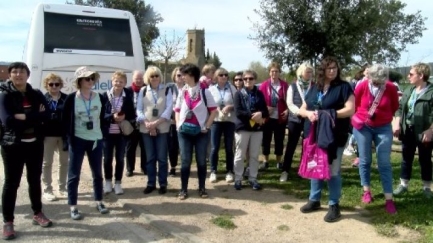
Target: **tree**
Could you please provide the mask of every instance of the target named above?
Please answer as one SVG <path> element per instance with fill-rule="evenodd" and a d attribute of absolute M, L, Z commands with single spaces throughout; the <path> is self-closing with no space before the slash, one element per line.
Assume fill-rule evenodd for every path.
<path fill-rule="evenodd" d="M 148 57 L 150 49 L 154 40 L 160 36 L 159 29 L 155 26 L 159 23 L 163 21 L 163 19 L 160 14 L 156 12 L 150 4 L 146 5 L 143 0 L 74 0 L 74 3 L 66 1 L 69 4 L 84 5 L 89 6 L 119 9 L 125 10 L 131 12 L 133 16 L 134 16 L 138 26 L 141 38 L 142 45 L 144 56 Z"/>
<path fill-rule="evenodd" d="M 213 64 L 217 69 L 221 67 L 222 63 L 219 58 L 217 54 L 216 55 L 215 51 L 211 57 L 209 49 L 207 49 L 205 57 L 205 60 L 206 64 Z"/>
<path fill-rule="evenodd" d="M 171 37 L 167 36 L 166 32 L 156 40 L 154 46 L 150 51 L 153 56 L 157 59 L 161 59 L 164 63 L 164 71 L 163 73 L 164 77 L 163 81 L 167 80 L 167 73 L 169 62 L 179 57 L 180 51 L 184 49 L 183 45 L 185 41 L 185 36 L 177 36 L 174 30 Z"/>
<path fill-rule="evenodd" d="M 261 62 L 257 61 L 253 61 L 249 64 L 248 69 L 253 70 L 257 73 L 257 78 L 256 82 L 259 83 L 263 82 L 264 81 L 269 78 L 269 73 L 267 69 Z"/>
<path fill-rule="evenodd" d="M 414 14 L 406 14 L 402 12 L 406 5 L 398 0 L 372 0 L 368 1 L 360 0 L 261 0 L 259 9 L 254 10 L 262 19 L 252 24 L 256 35 L 249 37 L 256 41 L 260 49 L 264 51 L 267 58 L 276 60 L 290 67 L 294 64 L 298 64 L 304 61 L 311 61 L 314 65 L 320 57 L 333 55 L 340 59 L 343 65 L 358 64 L 368 61 L 370 64 L 374 61 L 392 64 L 397 62 L 400 58 L 400 53 L 406 49 L 406 45 L 417 43 L 425 29 L 424 24 L 425 18 L 421 16 L 419 10 Z"/>

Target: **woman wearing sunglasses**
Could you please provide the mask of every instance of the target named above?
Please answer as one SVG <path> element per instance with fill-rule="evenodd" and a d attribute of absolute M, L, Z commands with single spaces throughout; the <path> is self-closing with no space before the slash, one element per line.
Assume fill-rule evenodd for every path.
<path fill-rule="evenodd" d="M 65 102 L 63 114 L 63 121 L 64 129 L 67 133 L 69 145 L 69 152 L 68 183 L 67 187 L 68 193 L 68 205 L 70 205 L 70 215 L 73 220 L 79 220 L 83 218 L 77 208 L 78 188 L 80 179 L 81 169 L 85 154 L 87 154 L 88 159 L 93 178 L 94 199 L 96 202 L 96 209 L 102 214 L 108 213 L 108 210 L 102 202 L 103 196 L 102 159 L 103 149 L 103 128 L 109 126 L 105 124 L 104 118 L 106 101 L 102 95 L 91 90 L 100 77 L 98 73 L 90 70 L 86 66 L 78 68 L 75 72 L 75 84 L 78 90 L 68 95 Z"/>
<path fill-rule="evenodd" d="M 45 137 L 44 142 L 44 156 L 42 180 L 43 180 L 43 198 L 48 201 L 54 201 L 58 198 L 53 194 L 52 179 L 52 168 L 54 153 L 56 152 L 59 158 L 58 173 L 58 192 L 61 197 L 67 196 L 66 186 L 67 180 L 68 158 L 68 147 L 64 131 L 62 128 L 62 114 L 64 105 L 67 95 L 60 91 L 63 86 L 63 81 L 61 77 L 53 73 L 50 73 L 44 78 L 43 83 L 44 87 L 48 92 L 44 94 L 47 101 L 50 114 L 49 120 L 44 123 L 44 133 Z"/>
<path fill-rule="evenodd" d="M 146 150 L 146 164 L 148 179 L 147 185 L 143 192 L 144 194 L 148 194 L 156 189 L 156 178 L 158 173 L 159 194 L 164 194 L 167 192 L 168 156 L 168 146 L 167 139 L 170 128 L 171 115 L 173 111 L 173 105 L 172 90 L 161 83 L 162 75 L 161 70 L 154 66 L 149 66 L 146 71 L 143 78 L 146 86 L 141 89 L 137 99 L 137 121 L 140 125 L 140 129 Z"/>
<path fill-rule="evenodd" d="M 243 72 L 241 71 L 242 72 L 238 72 L 232 77 L 233 83 L 233 84 L 237 90 L 241 90 L 244 86 L 243 78 L 242 75 L 243 77 Z"/>
<path fill-rule="evenodd" d="M 228 81 L 228 74 L 227 70 L 223 68 L 216 69 L 215 75 L 216 85 L 210 87 L 209 90 L 218 106 L 217 115 L 211 127 L 211 152 L 210 157 L 211 173 L 209 179 L 211 183 L 217 182 L 217 176 L 218 154 L 222 135 L 224 135 L 224 140 L 226 159 L 226 175 L 225 180 L 229 183 L 233 182 L 234 178 L 233 171 L 234 156 L 233 147 L 235 124 L 234 125 L 235 120 L 233 100 L 236 89 Z"/>

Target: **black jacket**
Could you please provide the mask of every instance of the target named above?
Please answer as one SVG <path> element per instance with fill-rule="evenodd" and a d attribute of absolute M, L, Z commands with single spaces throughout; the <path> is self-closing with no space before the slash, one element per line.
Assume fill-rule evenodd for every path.
<path fill-rule="evenodd" d="M 60 97 L 57 101 L 57 104 L 54 111 L 52 104 L 53 101 L 51 95 L 47 92 L 45 95 L 46 100 L 48 105 L 49 113 L 49 118 L 44 124 L 44 135 L 47 137 L 65 137 L 66 135 L 65 131 L 63 130 L 62 123 L 62 115 L 65 102 L 67 95 L 64 93 L 60 92 Z"/>
<path fill-rule="evenodd" d="M 67 138 L 69 143 L 71 143 L 71 139 L 75 136 L 75 99 L 77 91 L 74 92 L 68 95 L 65 101 L 63 112 L 62 119 L 63 128 L 66 133 Z M 101 103 L 101 109 L 99 118 L 100 120 L 100 126 L 102 130 L 102 134 L 105 134 L 109 131 L 104 131 L 108 126 L 105 124 L 106 122 L 105 118 L 104 120 L 105 112 L 106 101 L 103 95 L 99 94 L 100 99 Z"/>
<path fill-rule="evenodd" d="M 335 122 L 337 118 L 336 110 L 331 109 L 326 110 L 318 110 L 318 119 L 316 127 L 316 136 L 317 146 L 327 150 L 328 158 L 328 162 L 331 164 L 334 159 L 336 158 L 337 146 L 336 140 L 334 136 L 336 127 L 335 126 Z"/>
<path fill-rule="evenodd" d="M 38 90 L 33 89 L 31 85 L 27 84 L 24 94 L 16 89 L 11 80 L 8 80 L 0 85 L 0 116 L 2 132 L 2 137 L 0 141 L 0 145 L 11 145 L 21 143 L 21 138 L 23 131 L 33 127 L 37 140 L 43 140 L 43 123 L 49 118 L 49 109 L 44 95 Z M 31 110 L 26 112 L 24 111 L 23 102 L 25 96 L 31 105 Z M 24 112 L 26 116 L 26 120 L 19 120 L 14 117 L 15 114 L 23 114 Z M 40 108 L 41 104 L 45 107 L 45 111 L 40 112 Z"/>
<path fill-rule="evenodd" d="M 254 86 L 250 92 L 247 91 L 248 95 L 244 93 L 247 90 L 241 90 L 237 91 L 234 95 L 234 103 L 235 113 L 238 118 L 235 123 L 235 130 L 237 131 L 241 130 L 250 131 L 261 131 L 263 126 L 256 124 L 251 128 L 250 121 L 253 112 L 258 112 L 258 111 L 262 112 L 262 117 L 266 119 L 269 117 L 269 113 L 266 104 L 263 93 Z M 247 103 L 249 99 L 248 94 L 256 101 L 249 110 Z"/>
<path fill-rule="evenodd" d="M 133 101 L 134 96 L 131 90 L 124 88 L 125 96 L 123 97 L 123 101 L 122 105 L 121 110 L 125 115 L 125 119 L 129 121 L 134 128 L 136 121 L 136 114 Z M 110 101 L 111 99 L 106 91 L 102 95 L 106 101 L 107 101 L 105 107 L 105 113 L 104 117 L 105 121 L 104 123 L 107 127 L 104 128 L 105 135 L 109 134 L 108 133 L 109 127 L 113 120 L 112 107 L 112 105 Z"/>

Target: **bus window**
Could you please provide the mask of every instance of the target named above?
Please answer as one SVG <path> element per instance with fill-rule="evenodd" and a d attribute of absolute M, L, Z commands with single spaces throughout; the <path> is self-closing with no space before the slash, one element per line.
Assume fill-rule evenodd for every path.
<path fill-rule="evenodd" d="M 44 37 L 45 41 L 44 48 L 44 53 L 71 54 L 109 55 L 126 56 L 132 56 L 133 53 L 129 19 L 121 19 L 97 17 L 72 15 L 44 12 Z"/>

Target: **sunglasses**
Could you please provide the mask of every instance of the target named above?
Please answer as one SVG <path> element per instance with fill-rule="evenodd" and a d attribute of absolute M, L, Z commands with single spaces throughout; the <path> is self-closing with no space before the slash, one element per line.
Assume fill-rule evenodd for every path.
<path fill-rule="evenodd" d="M 243 78 L 244 81 L 252 81 L 255 79 L 253 77 L 249 77 L 247 78 Z"/>
<path fill-rule="evenodd" d="M 228 74 L 226 73 L 224 74 L 220 74 L 217 76 L 222 77 L 228 77 Z"/>
<path fill-rule="evenodd" d="M 85 77 L 87 78 L 83 78 L 81 79 L 88 82 L 93 81 L 94 81 L 94 77 Z"/>
<path fill-rule="evenodd" d="M 49 83 L 48 86 L 51 87 L 55 87 L 53 86 L 58 87 L 60 86 L 60 83 Z"/>
<path fill-rule="evenodd" d="M 234 79 L 234 81 L 243 81 L 243 79 L 241 78 L 236 78 L 238 79 Z"/>
<path fill-rule="evenodd" d="M 158 75 L 151 75 L 150 78 L 158 78 L 160 76 Z"/>

